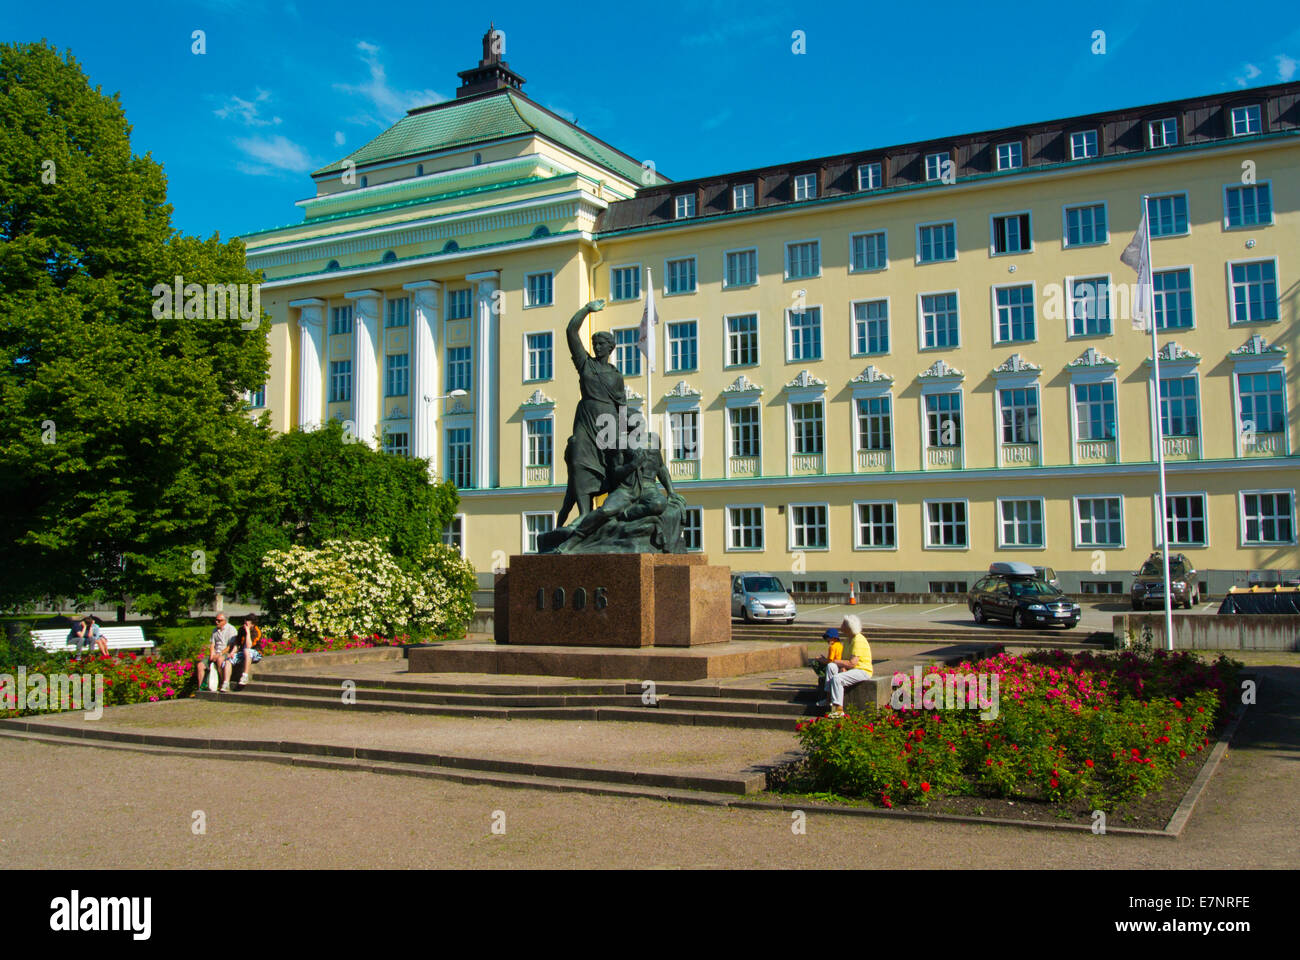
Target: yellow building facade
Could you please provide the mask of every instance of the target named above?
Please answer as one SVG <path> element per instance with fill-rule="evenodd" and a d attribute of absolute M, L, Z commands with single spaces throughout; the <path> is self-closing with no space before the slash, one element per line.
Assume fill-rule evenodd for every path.
<path fill-rule="evenodd" d="M 337 416 L 358 439 L 421 458 L 461 488 L 462 514 L 448 537 L 460 543 L 484 579 L 554 524 L 564 489 L 563 447 L 579 395 L 563 332 L 573 311 L 595 297 L 608 301 L 584 331 L 613 330 L 630 405 L 653 413 L 675 483 L 690 505 L 688 545 L 733 568 L 769 571 L 808 591 L 924 592 L 965 590 L 996 559 L 1055 567 L 1066 591 L 1121 592 L 1158 541 L 1151 333 L 1133 327 L 1134 271 L 1119 261 L 1149 200 L 1171 549 L 1186 554 L 1210 594 L 1251 578 L 1286 579 L 1300 568 L 1295 535 L 1297 251 L 1300 247 L 1300 84 L 1288 84 L 674 182 L 531 102 L 491 41 L 454 101 L 413 111 L 370 144 L 317 173 L 303 223 L 244 236 L 250 267 L 263 269 L 262 305 L 272 314 L 272 369 L 261 401 L 279 431 Z M 653 374 L 635 342 L 650 281 L 658 313 Z"/>

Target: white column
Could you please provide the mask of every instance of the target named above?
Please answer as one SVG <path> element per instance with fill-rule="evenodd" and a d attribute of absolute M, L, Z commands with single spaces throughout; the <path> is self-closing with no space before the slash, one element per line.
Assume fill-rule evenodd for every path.
<path fill-rule="evenodd" d="M 382 295 L 379 290 L 365 289 L 345 293 L 344 297 L 354 302 L 353 415 L 355 437 L 371 446 L 375 446 L 379 420 L 378 344 L 379 330 L 379 315 L 382 303 Z"/>
<path fill-rule="evenodd" d="M 437 423 L 439 407 L 439 360 L 437 348 L 440 319 L 441 284 L 430 279 L 402 285 L 412 296 L 410 356 L 411 374 L 411 441 L 410 452 L 413 457 L 428 459 L 431 473 L 436 473 L 437 459 Z"/>
<path fill-rule="evenodd" d="M 322 364 L 323 360 L 324 322 L 325 300 L 317 298 L 306 298 L 290 301 L 289 306 L 300 310 L 299 319 L 299 390 L 298 425 L 304 430 L 316 429 L 323 420 Z"/>
<path fill-rule="evenodd" d="M 499 364 L 497 291 L 499 282 L 499 271 L 486 271 L 467 275 L 466 280 L 476 284 L 476 317 L 475 360 L 476 366 L 474 395 L 475 409 L 475 486 L 480 489 L 499 486 L 497 472 L 499 444 L 496 429 L 499 400 L 498 370 Z"/>

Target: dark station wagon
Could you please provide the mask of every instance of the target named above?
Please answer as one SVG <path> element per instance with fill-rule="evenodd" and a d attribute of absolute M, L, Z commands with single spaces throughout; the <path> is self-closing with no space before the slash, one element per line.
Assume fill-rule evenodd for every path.
<path fill-rule="evenodd" d="M 1015 562 L 995 562 L 989 566 L 989 575 L 976 582 L 968 594 L 968 607 L 977 623 L 998 619 L 1010 621 L 1017 628 L 1058 625 L 1073 628 L 1079 621 L 1081 608 L 1058 589 L 1041 579 L 1031 565 Z"/>

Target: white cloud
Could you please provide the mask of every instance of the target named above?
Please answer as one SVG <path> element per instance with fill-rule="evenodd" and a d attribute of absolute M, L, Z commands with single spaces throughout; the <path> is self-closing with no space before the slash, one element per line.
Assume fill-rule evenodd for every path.
<path fill-rule="evenodd" d="M 334 143 L 340 146 L 344 145 L 346 138 L 342 131 L 334 131 Z"/>
<path fill-rule="evenodd" d="M 358 84 L 334 83 L 334 89 L 351 96 L 360 96 L 369 103 L 369 111 L 350 118 L 348 122 L 385 127 L 401 117 L 409 108 L 442 101 L 445 97 L 430 89 L 415 89 L 399 90 L 390 85 L 385 67 L 380 58 L 381 50 L 379 46 L 365 41 L 359 41 L 356 45 L 361 61 L 367 65 L 369 76 L 368 81 Z"/>
<path fill-rule="evenodd" d="M 1247 63 L 1244 68 L 1243 75 L 1236 77 L 1235 80 L 1239 87 L 1246 87 L 1254 80 L 1259 77 L 1262 71 L 1253 63 Z"/>
<path fill-rule="evenodd" d="M 256 168 L 241 163 L 240 168 L 244 172 L 259 175 L 265 175 L 277 170 L 299 173 L 310 171 L 315 166 L 304 149 L 281 134 L 270 137 L 255 137 L 235 141 L 235 145 L 250 157 L 264 166 Z"/>
<path fill-rule="evenodd" d="M 701 126 L 703 130 L 713 130 L 721 126 L 731 119 L 733 114 L 730 108 L 724 108 L 722 111 L 702 121 Z"/>
<path fill-rule="evenodd" d="M 261 115 L 259 104 L 267 103 L 271 96 L 269 91 L 258 89 L 252 101 L 246 100 L 236 95 L 232 95 L 228 102 L 214 112 L 216 116 L 225 119 L 233 117 L 245 125 L 256 127 L 281 124 L 280 116 L 265 117 Z"/>
<path fill-rule="evenodd" d="M 1277 79 L 1282 82 L 1287 82 L 1293 79 L 1297 72 L 1297 68 L 1300 64 L 1296 59 L 1284 54 L 1278 54 L 1275 58 L 1277 65 Z"/>

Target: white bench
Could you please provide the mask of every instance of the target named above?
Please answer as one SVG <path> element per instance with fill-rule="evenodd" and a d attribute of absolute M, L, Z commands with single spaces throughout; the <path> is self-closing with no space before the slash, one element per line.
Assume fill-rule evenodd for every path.
<path fill-rule="evenodd" d="M 108 650 L 153 649 L 154 643 L 145 639 L 142 628 L 138 626 L 100 627 Z M 68 640 L 73 628 L 31 630 L 34 645 L 38 648 L 51 652 L 72 652 L 77 649 L 75 642 Z M 93 640 L 80 639 L 82 649 L 92 653 L 97 652 L 97 647 Z"/>

